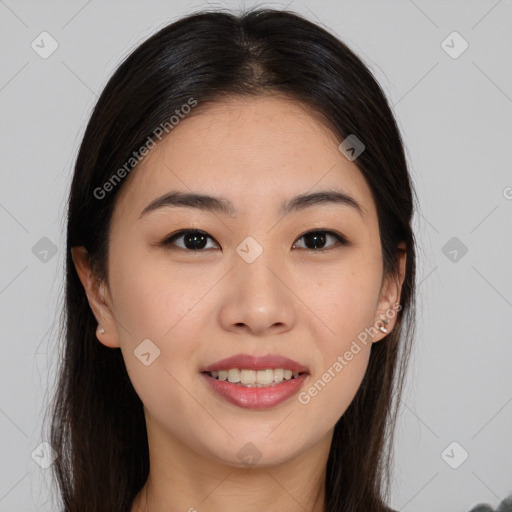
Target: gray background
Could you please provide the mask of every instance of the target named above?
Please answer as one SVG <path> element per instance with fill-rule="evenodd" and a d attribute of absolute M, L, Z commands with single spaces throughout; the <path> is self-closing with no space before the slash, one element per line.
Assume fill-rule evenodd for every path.
<path fill-rule="evenodd" d="M 421 204 L 414 223 L 418 240 L 418 330 L 398 427 L 392 506 L 405 512 L 466 511 L 480 501 L 495 506 L 512 491 L 512 379 L 511 372 L 512 350 L 512 175 L 510 162 L 512 99 L 512 4 L 511 0 L 449 1 L 404 0 L 390 1 L 317 0 L 313 2 L 258 3 L 260 5 L 290 8 L 331 29 L 367 63 L 389 96 L 403 134 L 411 170 Z M 0 511 L 52 511 L 49 470 L 39 466 L 31 455 L 45 439 L 42 420 L 55 373 L 57 329 L 62 297 L 66 202 L 74 159 L 87 119 L 99 93 L 122 58 L 150 34 L 182 15 L 199 8 L 252 6 L 253 2 L 194 3 L 172 1 L 74 2 L 0 0 L 0 81 L 1 153 L 0 224 L 1 228 L 0 281 L 1 340 L 0 377 Z M 58 49 L 44 60 L 30 45 L 45 30 L 58 42 Z M 455 59 L 444 50 L 459 54 L 463 42 L 449 35 L 456 30 L 470 46 Z M 463 449 L 470 455 L 462 464 Z"/>

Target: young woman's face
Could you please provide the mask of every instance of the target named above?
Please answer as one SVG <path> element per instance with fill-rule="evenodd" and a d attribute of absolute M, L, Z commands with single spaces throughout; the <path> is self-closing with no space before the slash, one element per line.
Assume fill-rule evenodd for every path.
<path fill-rule="evenodd" d="M 282 99 L 260 97 L 218 104 L 181 121 L 126 179 L 113 215 L 110 236 L 107 302 L 111 313 L 97 313 L 107 333 L 97 336 L 107 346 L 120 347 L 133 385 L 144 404 L 147 421 L 162 443 L 166 441 L 216 461 L 239 467 L 252 464 L 278 464 L 330 440 L 333 427 L 351 403 L 365 373 L 372 345 L 386 334 L 364 335 L 399 299 L 394 290 L 383 285 L 381 249 L 376 209 L 369 189 L 359 169 L 337 149 L 341 141 L 297 104 Z M 219 361 L 240 354 L 255 356 L 276 355 L 297 361 L 307 372 L 297 381 L 261 388 L 247 388 L 228 382 L 214 384 L 201 370 Z M 205 200 L 194 207 L 168 203 L 142 213 L 155 199 L 172 192 L 213 196 L 230 205 L 231 213 L 212 207 L 218 203 Z M 346 202 L 314 199 L 295 203 L 294 197 L 322 192 L 350 195 L 361 210 Z M 258 378 L 281 378 L 287 373 L 263 369 L 287 368 L 287 363 L 266 361 Z M 228 368 L 251 370 L 250 363 L 228 363 Z M 247 383 L 254 375 L 249 371 L 239 374 Z M 394 317 L 389 316 L 388 331 L 393 327 Z M 232 381 L 239 373 L 230 371 Z"/>

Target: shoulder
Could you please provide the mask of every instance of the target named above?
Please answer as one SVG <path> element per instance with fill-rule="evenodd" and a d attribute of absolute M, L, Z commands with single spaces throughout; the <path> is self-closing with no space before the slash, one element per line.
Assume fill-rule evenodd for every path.
<path fill-rule="evenodd" d="M 500 503 L 496 509 L 493 509 L 490 505 L 485 503 L 483 504 L 479 504 L 472 508 L 469 512 L 512 512 L 512 494 L 506 498 Z"/>
<path fill-rule="evenodd" d="M 506 498 L 500 503 L 496 509 L 492 508 L 489 504 L 484 503 L 476 505 L 467 512 L 512 512 L 512 494 Z M 386 510 L 386 512 L 399 512 L 389 507 Z"/>

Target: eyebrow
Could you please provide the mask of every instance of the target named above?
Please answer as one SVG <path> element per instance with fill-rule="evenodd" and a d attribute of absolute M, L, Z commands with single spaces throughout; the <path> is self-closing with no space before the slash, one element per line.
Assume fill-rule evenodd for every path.
<path fill-rule="evenodd" d="M 179 191 L 171 191 L 154 200 L 143 209 L 139 216 L 140 219 L 150 212 L 166 207 L 186 207 L 220 213 L 232 217 L 236 217 L 236 210 L 232 202 L 225 198 L 196 193 L 187 193 Z M 289 199 L 282 203 L 279 209 L 279 214 L 283 216 L 314 206 L 332 204 L 347 206 L 357 211 L 363 217 L 365 209 L 351 196 L 343 192 L 330 190 L 322 190 L 314 192 L 298 195 Z"/>

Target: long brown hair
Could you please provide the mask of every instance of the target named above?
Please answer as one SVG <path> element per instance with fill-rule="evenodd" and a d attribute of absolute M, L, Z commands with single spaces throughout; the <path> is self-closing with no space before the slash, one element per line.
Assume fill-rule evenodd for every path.
<path fill-rule="evenodd" d="M 347 46 L 327 30 L 288 10 L 254 9 L 238 15 L 217 10 L 196 12 L 164 27 L 136 48 L 121 64 L 106 85 L 92 113 L 78 153 L 69 195 L 62 342 L 56 389 L 52 398 L 50 443 L 59 455 L 52 467 L 64 512 L 129 512 L 134 498 L 149 477 L 149 455 L 143 405 L 130 382 L 120 350 L 108 348 L 97 340 L 95 332 L 97 324 L 72 260 L 71 247 L 85 246 L 97 277 L 107 279 L 108 230 L 117 195 L 123 186 L 123 179 L 99 198 L 97 191 L 168 118 L 192 97 L 200 104 L 235 95 L 284 94 L 309 106 L 341 140 L 354 133 L 366 146 L 355 162 L 370 187 L 377 209 L 385 276 L 398 276 L 397 244 L 406 242 L 407 263 L 396 326 L 381 342 L 372 344 L 369 366 L 357 394 L 336 425 L 326 469 L 326 512 L 385 511 L 389 497 L 393 438 L 404 378 L 414 332 L 415 270 L 415 242 L 411 224 L 414 207 L 414 195 L 400 133 L 384 93 L 366 65 Z"/>

